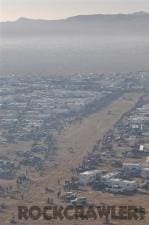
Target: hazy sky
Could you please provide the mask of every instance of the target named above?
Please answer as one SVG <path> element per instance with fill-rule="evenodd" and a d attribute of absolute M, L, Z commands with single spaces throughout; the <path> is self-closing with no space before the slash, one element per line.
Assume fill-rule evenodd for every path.
<path fill-rule="evenodd" d="M 108 13 L 127 13 L 137 11 L 149 11 L 149 0 L 0 0 L 0 20 L 14 20 L 20 17 L 40 18 L 55 19 L 63 18 L 75 15 L 82 14 Z"/>

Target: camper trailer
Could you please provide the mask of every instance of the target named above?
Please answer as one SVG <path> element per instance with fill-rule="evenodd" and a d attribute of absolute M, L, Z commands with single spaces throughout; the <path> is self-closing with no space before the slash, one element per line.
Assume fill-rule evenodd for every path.
<path fill-rule="evenodd" d="M 93 170 L 91 171 L 86 171 L 84 172 L 79 174 L 79 184 L 82 185 L 87 185 L 91 183 L 96 180 L 97 177 L 100 176 L 101 172 L 100 170 Z"/>
<path fill-rule="evenodd" d="M 107 184 L 107 188 L 105 190 L 110 192 L 117 193 L 131 192 L 136 191 L 138 186 L 136 182 L 137 181 L 131 181 L 120 179 L 110 179 L 108 183 Z"/>
<path fill-rule="evenodd" d="M 142 168 L 141 171 L 141 177 L 143 177 L 145 179 L 149 179 L 149 167 L 145 167 L 147 168 Z"/>
<path fill-rule="evenodd" d="M 122 169 L 124 173 L 131 175 L 139 175 L 141 171 L 141 165 L 140 164 L 128 163 L 123 163 Z"/>

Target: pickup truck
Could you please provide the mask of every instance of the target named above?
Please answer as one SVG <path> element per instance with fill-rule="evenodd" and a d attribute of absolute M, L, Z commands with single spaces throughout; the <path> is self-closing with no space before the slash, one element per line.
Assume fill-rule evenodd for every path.
<path fill-rule="evenodd" d="M 86 205 L 87 203 L 87 199 L 84 197 L 79 197 L 81 198 L 77 198 L 73 200 L 72 199 L 70 203 L 73 205 Z"/>

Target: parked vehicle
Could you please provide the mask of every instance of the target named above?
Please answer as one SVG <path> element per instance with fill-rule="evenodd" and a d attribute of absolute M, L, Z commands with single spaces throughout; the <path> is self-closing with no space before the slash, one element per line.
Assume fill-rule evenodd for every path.
<path fill-rule="evenodd" d="M 76 199 L 76 194 L 71 192 L 66 192 L 63 196 L 64 201 L 67 202 L 71 202 L 71 201 Z"/>
<path fill-rule="evenodd" d="M 87 199 L 84 197 L 79 197 L 81 198 L 77 198 L 71 201 L 71 204 L 74 205 L 86 205 L 87 203 Z"/>

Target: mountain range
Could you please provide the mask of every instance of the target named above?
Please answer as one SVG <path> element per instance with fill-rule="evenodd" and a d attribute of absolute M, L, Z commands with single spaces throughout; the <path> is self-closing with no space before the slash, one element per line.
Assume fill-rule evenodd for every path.
<path fill-rule="evenodd" d="M 85 34 L 90 35 L 95 35 L 114 34 L 118 35 L 129 34 L 133 34 L 144 35 L 149 34 L 149 13 L 145 12 L 138 12 L 130 14 L 114 14 L 108 15 L 104 14 L 88 15 L 80 15 L 60 20 L 54 20 L 32 19 L 22 17 L 15 21 L 11 22 L 1 22 L 0 27 L 2 35 L 6 36 L 25 35 L 29 36 L 32 35 L 50 35 L 65 34 L 69 35 L 74 34 L 81 35 Z"/>
<path fill-rule="evenodd" d="M 60 20 L 47 20 L 39 19 L 19 18 L 18 20 L 11 22 L 0 22 L 0 74 L 38 75 L 65 74 L 81 74 L 109 72 L 133 71 L 138 71 L 149 70 L 149 65 L 148 61 L 149 57 L 149 13 L 143 12 L 137 12 L 130 14 L 125 14 L 105 15 L 101 14 L 95 15 L 80 15 Z"/>

